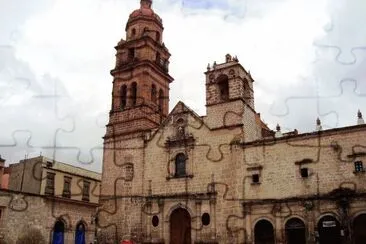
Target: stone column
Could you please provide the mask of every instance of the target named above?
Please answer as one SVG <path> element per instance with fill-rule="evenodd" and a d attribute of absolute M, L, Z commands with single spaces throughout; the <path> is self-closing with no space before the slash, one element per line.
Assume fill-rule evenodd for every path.
<path fill-rule="evenodd" d="M 195 230 L 193 236 L 193 240 L 198 241 L 199 241 L 201 237 L 200 233 L 201 234 L 202 225 L 200 221 L 201 213 L 202 201 L 200 200 L 196 200 L 195 205 L 195 214 L 196 218 L 195 219 L 196 223 Z"/>

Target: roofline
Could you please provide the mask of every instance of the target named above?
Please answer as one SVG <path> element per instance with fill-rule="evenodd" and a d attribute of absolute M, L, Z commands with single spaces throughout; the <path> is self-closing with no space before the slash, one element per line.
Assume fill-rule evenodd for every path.
<path fill-rule="evenodd" d="M 365 130 L 366 132 L 366 124 L 361 124 L 363 125 L 345 126 L 347 127 L 334 128 L 326 130 L 317 131 L 305 133 L 303 133 L 295 135 L 290 135 L 277 138 L 276 137 L 257 140 L 249 142 L 233 142 L 233 144 L 237 143 L 244 147 L 245 146 L 263 146 L 264 143 L 269 144 L 267 143 L 276 142 L 286 142 L 290 140 L 310 139 L 313 138 L 321 136 L 327 136 L 331 135 L 335 133 L 345 133 L 351 131 L 349 130 L 356 131 Z"/>

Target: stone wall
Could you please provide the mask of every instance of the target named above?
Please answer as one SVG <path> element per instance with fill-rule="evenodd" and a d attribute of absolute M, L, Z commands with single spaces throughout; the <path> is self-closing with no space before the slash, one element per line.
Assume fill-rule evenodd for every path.
<path fill-rule="evenodd" d="M 52 230 L 57 219 L 61 219 L 66 223 L 65 240 L 65 244 L 73 244 L 74 242 L 75 229 L 78 222 L 82 221 L 86 227 L 86 243 L 93 242 L 94 236 L 95 225 L 91 223 L 91 217 L 96 211 L 96 205 L 77 202 L 65 202 L 64 200 L 47 198 L 39 195 L 22 193 L 6 190 L 1 190 L 0 195 L 1 221 L 0 219 L 0 237 L 5 240 L 8 244 L 14 244 L 21 234 L 30 227 L 34 227 L 40 230 L 48 244 L 52 238 Z"/>

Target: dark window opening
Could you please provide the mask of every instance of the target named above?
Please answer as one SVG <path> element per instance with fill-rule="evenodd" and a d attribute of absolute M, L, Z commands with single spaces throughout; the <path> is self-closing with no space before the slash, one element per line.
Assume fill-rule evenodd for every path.
<path fill-rule="evenodd" d="M 132 37 L 134 37 L 136 34 L 136 29 L 134 27 L 131 32 Z"/>
<path fill-rule="evenodd" d="M 202 223 L 205 227 L 206 226 L 210 224 L 210 215 L 208 213 L 204 213 L 201 218 Z"/>
<path fill-rule="evenodd" d="M 220 96 L 221 100 L 228 100 L 229 98 L 229 88 L 228 77 L 225 75 L 221 75 L 218 79 L 218 84 Z"/>
<path fill-rule="evenodd" d="M 157 92 L 156 87 L 153 83 L 151 93 L 151 101 L 155 103 L 157 102 Z"/>
<path fill-rule="evenodd" d="M 159 225 L 159 217 L 155 215 L 152 217 L 152 224 L 155 228 L 156 227 Z"/>
<path fill-rule="evenodd" d="M 156 32 L 156 41 L 159 42 L 160 42 L 160 33 L 158 32 Z"/>
<path fill-rule="evenodd" d="M 163 108 L 164 102 L 163 104 L 164 100 L 163 102 L 164 98 L 164 95 L 162 89 L 160 89 L 159 92 L 159 111 L 162 111 L 163 109 Z"/>
<path fill-rule="evenodd" d="M 129 50 L 128 48 L 128 61 L 132 61 L 134 59 L 135 55 L 135 49 L 134 48 L 130 48 Z"/>
<path fill-rule="evenodd" d="M 127 101 L 127 86 L 125 85 L 124 84 L 121 88 L 121 109 L 124 109 L 126 107 Z"/>
<path fill-rule="evenodd" d="M 45 194 L 48 195 L 54 195 L 54 184 L 55 174 L 50 172 L 47 172 L 46 183 Z"/>
<path fill-rule="evenodd" d="M 185 154 L 181 153 L 180 153 L 176 156 L 175 161 L 175 175 L 176 177 L 185 176 L 186 174 L 186 158 Z"/>
<path fill-rule="evenodd" d="M 89 196 L 90 186 L 90 182 L 86 181 L 84 181 L 83 184 L 82 199 L 84 201 L 89 201 Z"/>
<path fill-rule="evenodd" d="M 253 174 L 252 177 L 252 183 L 259 183 L 259 174 Z"/>
<path fill-rule="evenodd" d="M 354 162 L 355 172 L 364 172 L 363 163 L 362 161 L 356 161 Z"/>
<path fill-rule="evenodd" d="M 132 105 L 135 106 L 137 102 L 137 83 L 135 82 L 133 82 L 131 88 L 131 93 Z"/>
<path fill-rule="evenodd" d="M 71 177 L 69 177 L 65 176 L 64 179 L 64 186 L 62 196 L 68 198 L 72 197 L 71 196 Z"/>
<path fill-rule="evenodd" d="M 301 168 L 300 171 L 302 179 L 303 178 L 307 178 L 309 175 L 308 168 Z"/>
<path fill-rule="evenodd" d="M 160 64 L 161 61 L 159 60 L 161 60 L 160 55 L 160 54 L 158 51 L 156 54 L 156 63 Z"/>

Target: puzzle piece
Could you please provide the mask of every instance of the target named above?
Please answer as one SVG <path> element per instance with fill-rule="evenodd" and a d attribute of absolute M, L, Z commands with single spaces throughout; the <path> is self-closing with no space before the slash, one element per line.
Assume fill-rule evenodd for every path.
<path fill-rule="evenodd" d="M 366 56 L 366 32 L 362 31 L 353 24 L 362 22 L 364 18 L 364 13 L 366 9 L 366 6 L 362 0 L 356 0 L 346 1 L 342 0 L 333 5 L 328 5 L 332 12 L 331 22 L 325 29 L 327 34 L 320 40 L 318 40 L 314 43 L 315 47 L 323 49 L 324 48 L 332 50 L 335 56 L 335 61 L 343 65 L 353 65 L 357 63 L 362 56 L 363 60 Z"/>

